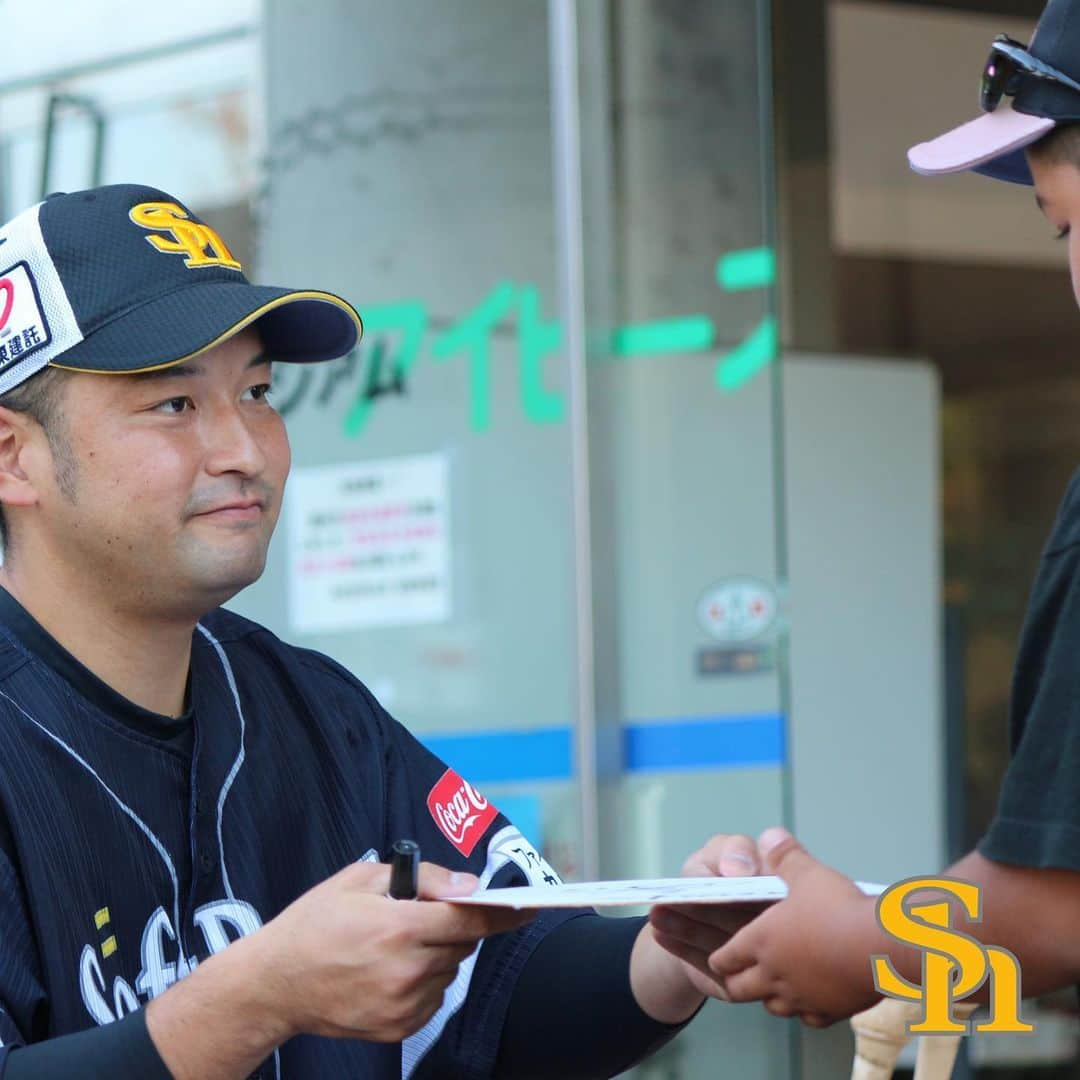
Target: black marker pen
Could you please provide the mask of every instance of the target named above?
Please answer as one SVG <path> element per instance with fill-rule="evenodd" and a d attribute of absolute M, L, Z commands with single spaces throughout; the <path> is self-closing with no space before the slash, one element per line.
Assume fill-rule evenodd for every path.
<path fill-rule="evenodd" d="M 388 896 L 394 899 L 408 900 L 415 899 L 418 893 L 418 873 L 420 854 L 419 844 L 406 838 L 393 843 L 391 858 L 391 875 Z"/>

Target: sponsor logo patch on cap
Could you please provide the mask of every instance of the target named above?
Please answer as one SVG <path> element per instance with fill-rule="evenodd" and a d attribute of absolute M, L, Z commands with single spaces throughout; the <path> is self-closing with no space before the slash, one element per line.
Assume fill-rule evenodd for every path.
<path fill-rule="evenodd" d="M 48 324 L 41 303 L 37 285 L 27 263 L 23 260 L 0 273 L 0 373 L 32 353 L 49 345 L 51 338 Z"/>
<path fill-rule="evenodd" d="M 427 798 L 427 807 L 439 829 L 453 846 L 465 857 L 470 856 L 476 845 L 498 814 L 497 809 L 470 784 L 464 780 L 452 769 L 448 769 L 431 790 Z"/>

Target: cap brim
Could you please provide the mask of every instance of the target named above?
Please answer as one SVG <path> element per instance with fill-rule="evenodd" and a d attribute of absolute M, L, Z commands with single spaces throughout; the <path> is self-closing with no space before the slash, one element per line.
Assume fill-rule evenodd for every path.
<path fill-rule="evenodd" d="M 913 170 L 924 175 L 939 175 L 969 170 L 1018 183 L 1033 183 L 1021 150 L 1039 139 L 1056 125 L 1053 119 L 1019 113 L 1005 100 L 998 108 L 936 138 L 913 147 L 908 152 L 908 160 Z"/>
<path fill-rule="evenodd" d="M 357 344 L 363 331 L 359 314 L 343 299 L 330 293 L 215 281 L 194 284 L 137 306 L 104 325 L 90 330 L 82 342 L 54 358 L 52 366 L 81 371 L 127 373 L 160 369 L 190 360 L 254 323 L 270 359 L 297 362 L 316 362 L 343 356 Z"/>

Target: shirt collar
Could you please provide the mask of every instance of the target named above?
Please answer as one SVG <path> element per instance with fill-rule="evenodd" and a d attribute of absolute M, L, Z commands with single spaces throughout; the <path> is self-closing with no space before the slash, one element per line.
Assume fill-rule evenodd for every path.
<path fill-rule="evenodd" d="M 73 687 L 75 691 L 111 717 L 142 733 L 159 739 L 172 740 L 180 738 L 191 726 L 193 717 L 189 675 L 188 708 L 181 717 L 170 717 L 150 711 L 127 699 L 102 680 L 57 642 L 9 592 L 0 587 L 0 626 L 7 630 L 24 649 L 39 659 Z"/>

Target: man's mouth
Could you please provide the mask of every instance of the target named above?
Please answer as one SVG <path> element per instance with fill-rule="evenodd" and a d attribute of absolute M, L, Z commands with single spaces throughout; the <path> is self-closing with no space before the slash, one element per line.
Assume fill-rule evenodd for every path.
<path fill-rule="evenodd" d="M 257 499 L 242 499 L 218 505 L 195 515 L 196 517 L 207 518 L 212 520 L 241 522 L 258 520 L 264 509 L 264 503 Z"/>

